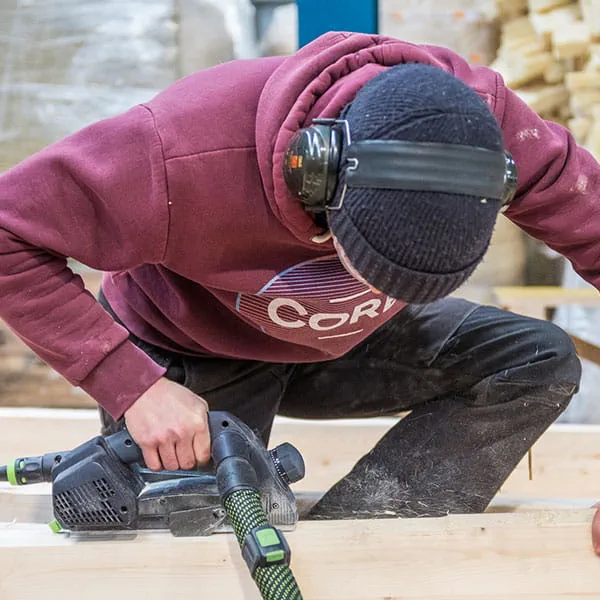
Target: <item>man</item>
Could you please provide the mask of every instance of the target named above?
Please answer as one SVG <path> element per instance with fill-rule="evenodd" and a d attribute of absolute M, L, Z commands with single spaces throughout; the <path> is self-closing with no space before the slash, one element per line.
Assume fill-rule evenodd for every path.
<path fill-rule="evenodd" d="M 364 417 L 410 411 L 314 508 L 313 518 L 419 516 L 482 511 L 528 449 L 566 407 L 580 380 L 580 365 L 568 336 L 554 325 L 449 297 L 483 260 L 503 198 L 476 191 L 499 174 L 482 167 L 477 177 L 452 180 L 458 145 L 482 158 L 510 151 L 518 167 L 518 187 L 505 215 L 569 259 L 588 282 L 600 283 L 599 167 L 561 126 L 541 120 L 489 68 L 471 67 L 449 50 L 415 45 L 378 36 L 330 32 L 291 56 L 231 62 L 180 80 L 145 105 L 89 127 L 31 157 L 0 178 L 0 316 L 52 367 L 93 396 L 102 408 L 105 433 L 125 424 L 141 447 L 150 468 L 190 468 L 209 459 L 208 408 L 233 411 L 267 438 L 275 414 L 309 418 Z M 449 153 L 424 179 L 445 181 L 449 189 L 428 188 L 418 176 L 416 185 L 351 184 L 360 163 L 368 181 L 378 162 L 349 156 L 350 140 L 443 145 Z M 300 177 L 299 131 L 320 118 L 344 119 L 331 135 L 345 137 L 334 171 L 326 173 L 327 199 L 314 205 L 307 199 L 323 182 L 312 172 Z M 65 256 L 106 272 L 99 304 L 66 267 Z M 411 153 L 402 177 L 410 180 Z"/>

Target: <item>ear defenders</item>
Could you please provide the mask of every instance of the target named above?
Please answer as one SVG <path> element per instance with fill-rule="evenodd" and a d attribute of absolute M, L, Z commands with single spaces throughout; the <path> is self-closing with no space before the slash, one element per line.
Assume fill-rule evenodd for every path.
<path fill-rule="evenodd" d="M 289 145 L 284 158 L 284 178 L 289 189 L 305 206 L 307 211 L 320 212 L 341 208 L 348 187 L 362 187 L 422 191 L 432 191 L 474 196 L 498 201 L 506 207 L 515 196 L 518 179 L 515 161 L 507 151 L 493 151 L 483 148 L 451 144 L 378 140 L 352 142 L 348 121 L 341 119 L 315 119 L 310 127 L 301 129 L 295 134 Z M 335 206 L 331 204 L 342 174 L 344 174 L 344 187 L 339 201 Z"/>

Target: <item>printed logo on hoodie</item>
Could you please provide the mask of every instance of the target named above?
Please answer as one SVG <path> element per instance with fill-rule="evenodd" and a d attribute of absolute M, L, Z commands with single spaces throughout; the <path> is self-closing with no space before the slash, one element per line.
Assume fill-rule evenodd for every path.
<path fill-rule="evenodd" d="M 375 329 L 391 315 L 385 314 L 393 308 L 400 309 L 402 304 L 382 294 L 375 294 L 363 283 L 355 279 L 341 264 L 336 254 L 297 264 L 277 275 L 255 295 L 239 294 L 236 303 L 236 311 L 267 334 L 282 339 L 291 339 L 298 344 L 304 336 L 306 342 L 317 340 L 330 340 L 358 336 L 363 337 Z"/>

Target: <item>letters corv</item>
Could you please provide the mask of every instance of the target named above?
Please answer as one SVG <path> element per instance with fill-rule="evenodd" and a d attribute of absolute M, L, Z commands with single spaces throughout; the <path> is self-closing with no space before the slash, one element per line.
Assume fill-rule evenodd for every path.
<path fill-rule="evenodd" d="M 282 327 L 290 329 L 301 328 L 307 326 L 316 331 L 330 331 L 341 327 L 347 324 L 357 324 L 362 317 L 376 318 L 387 311 L 397 302 L 393 299 L 385 296 L 384 299 L 372 298 L 355 306 L 351 313 L 346 312 L 332 313 L 315 313 L 306 320 L 298 319 L 292 320 L 284 317 L 279 311 L 282 307 L 288 307 L 301 317 L 307 317 L 310 313 L 301 303 L 290 298 L 276 298 L 270 301 L 268 308 L 268 313 L 272 322 Z M 336 300 L 329 300 L 331 304 Z"/>

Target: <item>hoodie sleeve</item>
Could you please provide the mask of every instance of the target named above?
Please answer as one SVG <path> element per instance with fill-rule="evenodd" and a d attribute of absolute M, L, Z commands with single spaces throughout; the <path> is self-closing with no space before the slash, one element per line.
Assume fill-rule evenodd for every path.
<path fill-rule="evenodd" d="M 128 340 L 128 332 L 114 321 L 84 287 L 82 280 L 68 269 L 66 258 L 70 257 L 93 268 L 104 271 L 118 271 L 161 260 L 165 251 L 168 227 L 168 204 L 161 143 L 155 129 L 152 114 L 144 106 L 138 106 L 121 115 L 95 124 L 47 148 L 0 176 L 0 318 L 42 359 L 74 385 L 84 389 L 115 418 L 119 418 L 130 405 L 163 374 L 164 370 Z"/>
<path fill-rule="evenodd" d="M 577 145 L 571 133 L 565 128 L 555 123 L 543 120 L 532 110 L 511 90 L 505 88 L 504 110 L 502 123 L 507 148 L 513 155 L 517 163 L 519 178 L 518 194 L 505 215 L 527 232 L 567 258 L 572 263 L 575 270 L 588 282 L 600 290 L 600 165 L 588 151 Z"/>
<path fill-rule="evenodd" d="M 488 67 L 472 66 L 450 50 L 434 47 L 427 47 L 442 66 L 476 90 L 490 106 L 503 129 L 505 146 L 515 158 L 518 170 L 518 186 L 516 198 L 504 214 L 525 231 L 564 256 L 572 263 L 575 270 L 588 282 L 600 290 L 600 165 L 590 153 L 576 143 L 571 133 L 564 127 L 541 118 L 514 92 L 505 85 L 500 74 Z"/>

